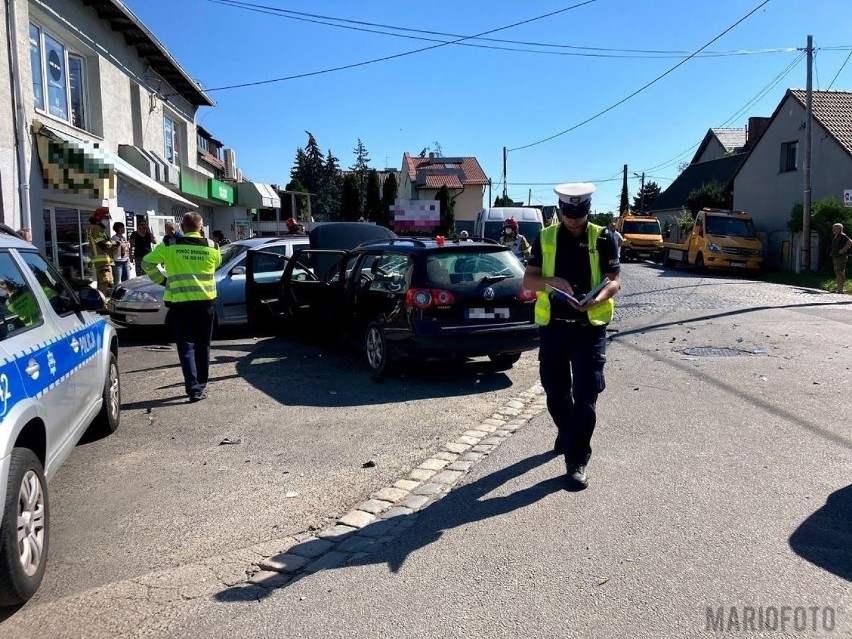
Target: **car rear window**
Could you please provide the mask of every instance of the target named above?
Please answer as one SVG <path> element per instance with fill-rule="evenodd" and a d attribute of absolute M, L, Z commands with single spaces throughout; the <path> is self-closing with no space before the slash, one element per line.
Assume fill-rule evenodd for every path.
<path fill-rule="evenodd" d="M 430 286 L 443 287 L 470 282 L 479 282 L 486 278 L 505 278 L 514 277 L 523 278 L 524 270 L 519 260 L 509 251 L 496 251 L 485 249 L 481 251 L 471 250 L 433 253 L 427 256 L 426 265 L 427 278 Z"/>

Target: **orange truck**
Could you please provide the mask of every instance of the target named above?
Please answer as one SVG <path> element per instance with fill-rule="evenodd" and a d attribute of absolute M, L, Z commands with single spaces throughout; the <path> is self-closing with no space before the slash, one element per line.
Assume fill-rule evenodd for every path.
<path fill-rule="evenodd" d="M 758 272 L 763 268 L 763 247 L 751 217 L 743 212 L 705 208 L 698 212 L 692 228 L 687 231 L 682 242 L 663 242 L 663 267 L 673 267 L 679 265 L 693 266 L 699 272 L 709 269 L 749 271 Z"/>
<path fill-rule="evenodd" d="M 663 252 L 663 240 L 659 220 L 651 216 L 622 215 L 615 220 L 616 229 L 622 237 L 621 257 L 623 261 L 650 259 L 658 263 L 661 259 Z"/>

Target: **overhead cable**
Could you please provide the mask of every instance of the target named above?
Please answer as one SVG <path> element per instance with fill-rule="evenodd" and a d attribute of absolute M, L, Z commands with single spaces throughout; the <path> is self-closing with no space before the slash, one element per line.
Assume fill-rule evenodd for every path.
<path fill-rule="evenodd" d="M 548 55 L 601 58 L 665 59 L 681 59 L 686 57 L 692 52 L 680 50 L 626 49 L 557 44 L 493 38 L 471 37 L 471 40 L 497 43 L 490 45 L 458 40 L 451 43 L 459 46 L 516 52 Z M 449 41 L 430 36 L 461 39 L 466 36 L 444 32 L 424 30 L 334 17 L 295 11 L 238 0 L 206 0 L 211 3 L 232 7 L 292 20 L 369 33 L 408 39 L 443 43 Z M 705 57 L 709 58 L 790 52 L 795 51 L 795 47 L 744 49 L 725 51 L 704 51 L 697 57 Z M 505 45 L 517 45 L 536 48 L 521 48 Z M 388 30 L 400 31 L 406 33 L 396 33 Z M 546 49 L 559 49 L 555 51 Z"/>
<path fill-rule="evenodd" d="M 725 128 L 737 119 L 762 99 L 790 73 L 791 73 L 802 60 L 806 54 L 802 51 L 799 55 L 775 76 L 754 96 L 742 107 L 733 114 L 717 128 Z M 668 168 L 696 149 L 702 143 L 698 142 L 676 156 L 659 164 L 644 170 L 646 173 L 660 169 Z"/>
<path fill-rule="evenodd" d="M 837 72 L 829 85 L 826 90 L 830 90 L 833 86 L 838 77 L 843 70 L 846 65 L 852 57 L 852 51 L 850 51 L 845 60 Z"/>
<path fill-rule="evenodd" d="M 763 0 L 760 4 L 712 39 L 696 51 L 629 95 L 585 120 L 559 132 L 535 142 L 509 149 L 509 151 L 518 151 L 542 144 L 575 130 L 595 120 L 618 107 L 644 91 L 673 72 L 708 47 L 738 26 L 772 0 Z"/>
<path fill-rule="evenodd" d="M 205 88 L 205 92 L 217 91 L 256 86 L 319 75 L 343 70 L 365 66 L 376 63 L 404 57 L 454 44 L 462 41 L 505 30 L 544 19 L 598 2 L 596 0 L 584 0 L 575 4 L 531 18 L 496 28 L 487 30 L 477 34 L 408 51 L 327 69 L 264 80 L 212 88 Z"/>

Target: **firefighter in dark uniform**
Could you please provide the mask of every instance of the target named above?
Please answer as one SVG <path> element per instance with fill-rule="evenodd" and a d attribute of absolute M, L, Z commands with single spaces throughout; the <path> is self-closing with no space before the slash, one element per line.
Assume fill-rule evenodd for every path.
<path fill-rule="evenodd" d="M 587 466 L 591 455 L 591 440 L 596 422 L 596 399 L 605 387 L 604 369 L 606 342 L 606 325 L 613 319 L 614 297 L 620 289 L 620 265 L 615 239 L 607 229 L 589 222 L 588 217 L 594 185 L 590 183 L 573 183 L 556 186 L 562 222 L 544 228 L 534 242 L 524 279 L 524 287 L 537 292 L 535 320 L 540 327 L 540 378 L 547 397 L 547 406 L 558 432 L 553 453 L 564 455 L 568 479 L 576 489 L 588 486 Z M 577 303 L 606 279 L 611 280 L 585 305 Z M 567 293 L 575 299 L 567 301 L 547 289 L 548 285 Z"/>

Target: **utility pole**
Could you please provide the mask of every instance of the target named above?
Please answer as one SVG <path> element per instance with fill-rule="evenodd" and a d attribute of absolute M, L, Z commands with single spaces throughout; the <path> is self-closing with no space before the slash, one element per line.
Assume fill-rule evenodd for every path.
<path fill-rule="evenodd" d="M 812 148 L 812 114 L 813 92 L 812 80 L 813 72 L 813 35 L 807 35 L 807 80 L 805 134 L 805 151 L 803 163 L 804 183 L 804 196 L 802 234 L 802 263 L 801 268 L 806 271 L 810 270 L 811 254 L 811 244 L 810 240 L 811 230 L 812 179 L 811 172 Z"/>
<path fill-rule="evenodd" d="M 640 210 L 639 214 L 644 216 L 644 192 L 645 174 L 643 171 L 641 174 L 640 198 Z"/>
<path fill-rule="evenodd" d="M 531 187 L 528 191 L 528 206 L 532 205 L 531 204 Z"/>
<path fill-rule="evenodd" d="M 624 163 L 623 170 L 623 181 L 622 196 L 622 200 L 619 205 L 619 216 L 624 215 L 625 211 L 622 207 L 622 205 L 630 207 L 629 206 L 627 181 L 628 177 L 628 165 Z"/>
<path fill-rule="evenodd" d="M 507 149 L 504 145 L 503 150 L 503 194 L 504 206 L 507 196 Z"/>
<path fill-rule="evenodd" d="M 485 208 L 491 208 L 493 204 L 492 195 L 492 182 L 491 178 L 488 178 L 488 206 Z"/>

